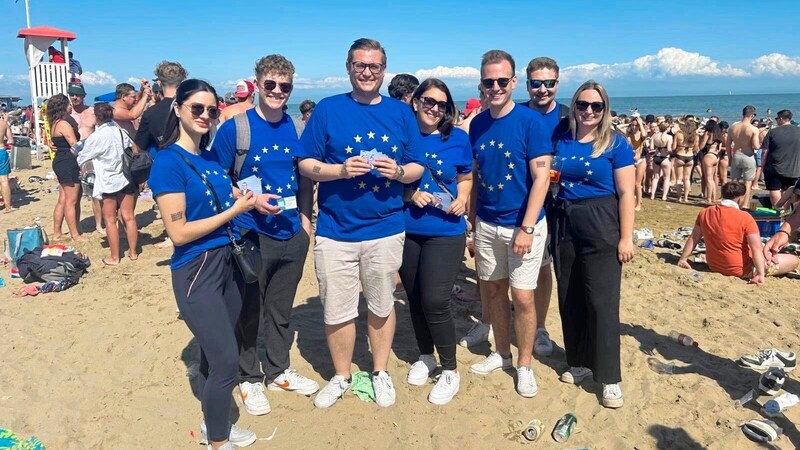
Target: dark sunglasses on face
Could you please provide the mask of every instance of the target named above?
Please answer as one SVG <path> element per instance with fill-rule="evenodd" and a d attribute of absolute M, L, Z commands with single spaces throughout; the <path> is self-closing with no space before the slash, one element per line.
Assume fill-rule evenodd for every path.
<path fill-rule="evenodd" d="M 580 111 L 586 111 L 591 106 L 592 111 L 596 113 L 602 112 L 605 108 L 605 104 L 601 102 L 588 102 L 578 100 L 575 104 L 576 108 Z"/>
<path fill-rule="evenodd" d="M 438 109 L 438 111 L 444 113 L 447 109 L 447 102 L 443 101 L 437 101 L 436 99 L 429 97 L 421 97 L 420 100 L 424 109 L 427 110 L 431 110 L 435 105 Z"/>
<path fill-rule="evenodd" d="M 554 88 L 558 80 L 557 79 L 537 80 L 533 79 L 529 79 L 529 85 L 531 89 L 539 89 L 543 84 L 545 88 L 550 89 Z"/>
<path fill-rule="evenodd" d="M 293 89 L 293 84 L 285 82 L 279 83 L 273 80 L 266 80 L 263 82 L 263 86 L 266 92 L 270 92 L 274 90 L 276 86 L 279 87 L 280 91 L 285 94 L 290 93 Z"/>
<path fill-rule="evenodd" d="M 480 80 L 482 85 L 485 89 L 490 89 L 494 87 L 495 81 L 500 88 L 506 88 L 509 84 L 512 78 L 503 78 L 491 79 L 488 78 Z"/>
<path fill-rule="evenodd" d="M 220 109 L 216 106 L 207 106 L 202 104 L 196 103 L 192 103 L 189 107 L 191 113 L 193 117 L 200 117 L 206 110 L 210 119 L 214 120 L 218 118 L 220 114 Z"/>

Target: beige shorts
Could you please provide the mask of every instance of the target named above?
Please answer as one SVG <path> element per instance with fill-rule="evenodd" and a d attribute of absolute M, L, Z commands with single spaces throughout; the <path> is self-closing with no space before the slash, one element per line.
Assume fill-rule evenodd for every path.
<path fill-rule="evenodd" d="M 509 279 L 511 287 L 521 289 L 532 290 L 536 288 L 540 268 L 544 254 L 547 240 L 547 225 L 546 218 L 535 224 L 531 251 L 521 256 L 513 253 L 513 240 L 521 230 L 516 227 L 509 227 L 483 222 L 478 217 L 476 221 L 475 246 L 477 270 L 481 281 L 492 281 L 504 279 Z"/>
<path fill-rule="evenodd" d="M 359 282 L 364 293 L 369 311 L 379 317 L 388 317 L 394 306 L 394 293 L 396 277 L 402 262 L 405 232 L 388 237 L 360 242 L 343 242 L 317 235 L 314 250 L 316 275 L 318 280 L 321 300 L 324 307 L 324 322 L 328 325 L 337 325 L 358 317 L 359 289 Z"/>

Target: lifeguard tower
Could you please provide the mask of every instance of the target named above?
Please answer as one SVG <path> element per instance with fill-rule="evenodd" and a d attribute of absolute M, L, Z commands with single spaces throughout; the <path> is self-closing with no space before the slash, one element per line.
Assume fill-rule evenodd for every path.
<path fill-rule="evenodd" d="M 77 38 L 74 33 L 47 26 L 37 26 L 20 30 L 17 37 L 24 38 L 24 47 L 29 69 L 29 77 L 31 101 L 33 108 L 33 125 L 38 158 L 42 159 L 43 140 L 40 126 L 45 122 L 40 115 L 40 107 L 43 101 L 56 94 L 66 94 L 70 78 L 69 67 L 70 62 L 69 57 L 68 42 Z M 64 57 L 64 62 L 53 62 L 43 61 L 43 57 L 48 54 L 48 49 L 57 39 L 60 43 L 60 50 Z"/>

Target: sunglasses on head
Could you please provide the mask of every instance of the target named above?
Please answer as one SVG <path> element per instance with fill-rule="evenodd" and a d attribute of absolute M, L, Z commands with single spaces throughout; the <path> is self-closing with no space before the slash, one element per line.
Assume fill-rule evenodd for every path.
<path fill-rule="evenodd" d="M 266 80 L 263 82 L 263 86 L 266 92 L 270 92 L 274 90 L 277 85 L 282 93 L 286 94 L 290 93 L 293 89 L 293 83 L 283 82 L 279 83 L 273 80 Z"/>
<path fill-rule="evenodd" d="M 481 80 L 482 86 L 486 89 L 490 89 L 494 87 L 495 81 L 500 88 L 506 88 L 509 84 L 512 78 L 500 78 L 494 79 L 486 78 Z"/>
<path fill-rule="evenodd" d="M 431 110 L 435 106 L 437 107 L 439 112 L 446 112 L 447 108 L 447 102 L 443 101 L 437 101 L 436 99 L 429 97 L 421 97 L 420 100 L 424 109 L 427 110 Z"/>
<path fill-rule="evenodd" d="M 605 104 L 601 102 L 589 102 L 578 100 L 575 104 L 576 108 L 580 111 L 586 111 L 591 106 L 592 111 L 596 113 L 602 112 L 605 108 Z"/>
<path fill-rule="evenodd" d="M 210 119 L 214 120 L 218 118 L 220 114 L 220 109 L 216 106 L 208 106 L 198 103 L 192 103 L 191 105 L 187 105 L 193 117 L 200 117 L 206 110 Z"/>
<path fill-rule="evenodd" d="M 543 84 L 546 89 L 552 89 L 556 84 L 558 80 L 556 79 L 538 80 L 532 79 L 528 80 L 530 88 L 535 89 L 539 89 Z"/>

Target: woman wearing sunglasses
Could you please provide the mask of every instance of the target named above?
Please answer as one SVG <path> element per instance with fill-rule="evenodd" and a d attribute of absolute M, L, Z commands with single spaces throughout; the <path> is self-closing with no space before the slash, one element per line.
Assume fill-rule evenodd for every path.
<path fill-rule="evenodd" d="M 456 369 L 456 335 L 450 304 L 450 295 L 458 274 L 465 248 L 466 222 L 464 218 L 472 185 L 472 153 L 467 133 L 454 127 L 457 111 L 449 90 L 441 80 L 431 78 L 422 82 L 413 94 L 411 103 L 423 138 L 426 153 L 425 170 L 421 179 L 407 187 L 405 215 L 406 234 L 402 265 L 399 272 L 408 297 L 412 322 L 420 354 L 419 360 L 411 366 L 407 379 L 410 385 L 423 386 L 436 368 L 435 346 L 442 366 L 442 372 L 428 397 L 431 403 L 441 405 L 448 403 L 459 391 L 460 377 Z"/>
<path fill-rule="evenodd" d="M 621 390 L 619 305 L 622 264 L 630 261 L 634 256 L 633 233 L 635 198 L 634 190 L 635 176 L 633 152 L 625 137 L 612 131 L 608 94 L 598 82 L 588 81 L 576 90 L 571 102 L 570 129 L 557 137 L 553 159 L 554 166 L 560 173 L 559 191 L 557 195 L 554 258 L 566 355 L 570 369 L 560 376 L 562 382 L 576 384 L 589 377 L 603 384 L 603 406 L 618 409 L 624 404 Z"/>
<path fill-rule="evenodd" d="M 234 280 L 234 264 L 228 223 L 236 216 L 252 209 L 256 203 L 252 193 L 236 198 L 230 179 L 218 164 L 200 157 L 202 150 L 208 145 L 210 128 L 219 115 L 214 88 L 204 81 L 189 78 L 179 85 L 165 127 L 163 144 L 152 169 L 149 183 L 161 213 L 167 233 L 175 246 L 171 261 L 173 291 L 185 323 L 193 333 L 201 348 L 200 370 L 204 380 L 200 396 L 204 419 L 201 430 L 209 442 L 208 448 L 231 450 L 236 446 L 249 445 L 256 440 L 255 434 L 231 425 L 228 418 L 232 398 L 231 394 L 238 377 L 239 355 L 234 329 L 239 317 L 242 304 L 240 288 Z M 238 238 L 236 231 L 232 230 L 234 237 Z"/>

